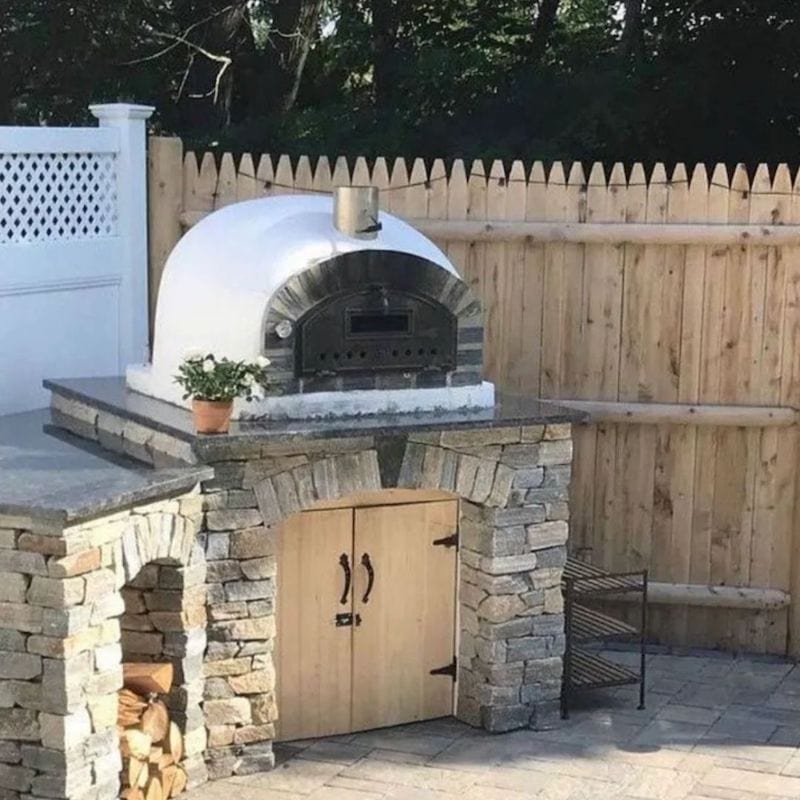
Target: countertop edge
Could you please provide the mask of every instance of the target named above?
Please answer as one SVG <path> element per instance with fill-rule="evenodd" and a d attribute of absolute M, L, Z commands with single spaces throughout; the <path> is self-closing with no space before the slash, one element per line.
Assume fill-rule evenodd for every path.
<path fill-rule="evenodd" d="M 136 490 L 128 491 L 113 497 L 72 506 L 67 503 L 57 504 L 28 505 L 17 503 L 0 503 L 0 515 L 23 518 L 28 518 L 48 524 L 48 528 L 67 527 L 134 506 L 163 499 L 192 488 L 203 481 L 212 479 L 215 473 L 212 466 L 198 466 L 181 469 L 179 474 L 172 474 L 161 476 L 154 474 L 153 483 Z"/>
<path fill-rule="evenodd" d="M 90 404 L 99 410 L 114 414 L 193 445 L 198 439 L 197 435 L 180 429 L 162 422 L 154 417 L 139 413 L 113 403 L 108 402 L 94 395 L 63 384 L 57 379 L 46 379 L 41 383 L 45 389 L 70 399 Z M 176 410 L 184 410 L 176 406 Z"/>

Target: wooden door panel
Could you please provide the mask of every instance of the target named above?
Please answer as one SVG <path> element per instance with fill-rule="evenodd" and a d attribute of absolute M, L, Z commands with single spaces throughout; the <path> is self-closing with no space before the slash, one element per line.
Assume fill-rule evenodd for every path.
<path fill-rule="evenodd" d="M 352 627 L 336 627 L 336 614 L 352 612 L 352 587 L 345 604 L 340 603 L 344 587 L 344 573 L 339 560 L 344 553 L 351 562 L 353 517 L 351 508 L 309 512 L 293 515 L 284 522 L 278 536 L 276 673 L 279 721 L 277 727 L 277 737 L 283 741 L 348 732 L 351 727 L 352 653 Z"/>
<path fill-rule="evenodd" d="M 456 530 L 458 519 L 458 501 L 437 502 L 356 509 L 354 531 L 354 611 L 362 620 L 353 630 L 353 730 L 367 729 L 450 715 L 453 709 L 453 682 L 450 676 L 431 676 L 430 671 L 450 663 L 455 655 L 455 592 L 457 552 L 455 547 L 433 546 L 432 541 L 452 534 Z M 374 584 L 368 599 L 364 598 L 368 585 L 368 571 L 361 562 L 367 553 L 374 572 Z"/>

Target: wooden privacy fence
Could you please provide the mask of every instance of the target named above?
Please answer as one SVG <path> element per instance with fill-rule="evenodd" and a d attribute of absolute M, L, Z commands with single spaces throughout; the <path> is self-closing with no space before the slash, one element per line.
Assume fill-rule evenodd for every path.
<path fill-rule="evenodd" d="M 589 409 L 592 423 L 576 428 L 570 548 L 576 553 L 611 569 L 649 568 L 655 587 L 652 632 L 663 642 L 775 653 L 800 652 L 800 536 L 797 532 L 798 416 L 800 401 L 800 183 L 783 164 L 771 172 L 761 164 L 750 178 L 744 168 L 676 166 L 669 176 L 661 164 L 647 175 L 641 165 L 580 167 L 510 165 L 435 161 L 428 169 L 422 161 L 319 160 L 240 156 L 183 155 L 180 139 L 153 138 L 150 144 L 150 247 L 153 296 L 166 256 L 184 230 L 210 211 L 235 201 L 266 195 L 328 190 L 336 185 L 372 183 L 382 188 L 382 207 L 410 221 L 437 241 L 484 301 L 486 332 L 486 374 L 504 389 L 562 401 Z"/>

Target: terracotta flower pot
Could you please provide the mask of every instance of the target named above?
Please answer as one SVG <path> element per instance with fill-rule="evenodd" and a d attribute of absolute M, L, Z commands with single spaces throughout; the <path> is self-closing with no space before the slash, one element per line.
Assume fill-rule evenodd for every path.
<path fill-rule="evenodd" d="M 228 433 L 233 405 L 233 401 L 217 401 L 197 399 L 193 399 L 192 404 L 194 425 L 197 432 L 205 434 L 215 434 Z"/>

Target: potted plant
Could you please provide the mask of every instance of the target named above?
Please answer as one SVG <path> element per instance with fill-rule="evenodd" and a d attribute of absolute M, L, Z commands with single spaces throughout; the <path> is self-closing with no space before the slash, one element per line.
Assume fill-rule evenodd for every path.
<path fill-rule="evenodd" d="M 264 396 L 269 387 L 268 371 L 270 360 L 262 356 L 251 362 L 230 360 L 226 358 L 217 358 L 212 354 L 187 356 L 180 365 L 175 380 L 185 391 L 183 399 L 191 398 L 195 429 L 199 434 L 228 433 L 234 399 L 241 398 L 250 401 Z"/>

